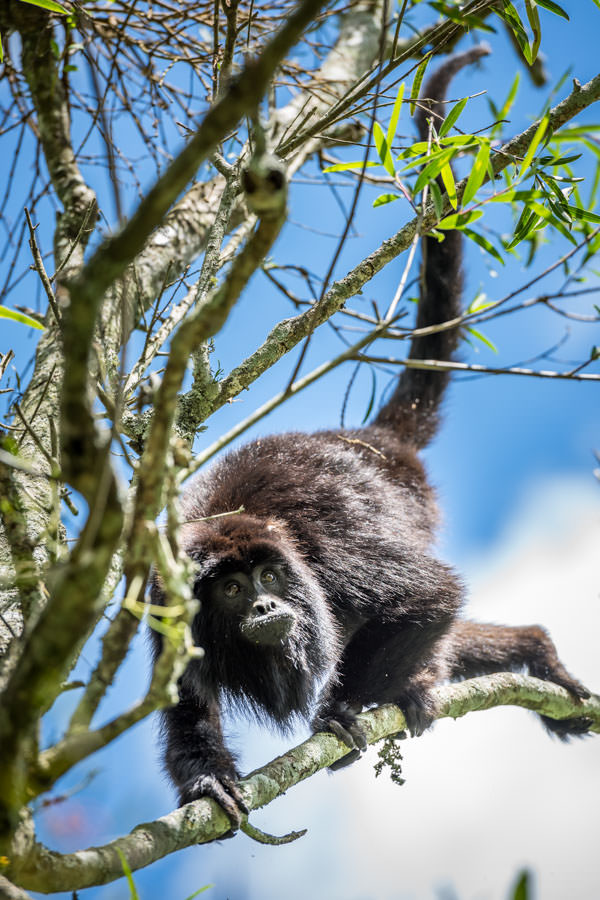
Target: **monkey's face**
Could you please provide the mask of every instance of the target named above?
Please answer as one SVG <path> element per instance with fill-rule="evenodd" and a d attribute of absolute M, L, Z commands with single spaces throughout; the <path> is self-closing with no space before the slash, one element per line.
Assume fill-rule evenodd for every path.
<path fill-rule="evenodd" d="M 272 561 L 266 561 L 245 570 L 226 572 L 210 584 L 210 601 L 227 618 L 238 622 L 241 635 L 246 640 L 254 644 L 273 646 L 281 645 L 293 630 L 296 620 L 294 612 L 284 598 L 287 588 L 287 577 L 282 564 Z"/>

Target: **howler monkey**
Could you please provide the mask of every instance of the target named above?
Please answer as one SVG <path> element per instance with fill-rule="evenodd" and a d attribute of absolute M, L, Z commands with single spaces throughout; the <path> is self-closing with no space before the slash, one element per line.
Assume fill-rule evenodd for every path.
<path fill-rule="evenodd" d="M 366 741 L 355 715 L 367 704 L 397 703 L 405 714 L 410 732 L 420 734 L 435 715 L 430 688 L 441 679 L 523 668 L 584 698 L 589 694 L 561 665 L 551 640 L 540 627 L 510 628 L 457 620 L 464 593 L 459 577 L 430 551 L 437 516 L 435 502 L 417 453 L 436 432 L 439 406 L 448 375 L 406 367 L 388 401 L 368 427 L 306 434 L 294 433 L 261 438 L 229 454 L 195 480 L 183 499 L 183 546 L 197 565 L 195 591 L 201 605 L 192 625 L 193 640 L 206 651 L 203 659 L 191 660 L 179 684 L 179 703 L 164 712 L 166 765 L 182 804 L 205 795 L 216 799 L 236 824 L 244 807 L 238 787 L 236 765 L 223 740 L 219 711 L 222 698 L 241 699 L 260 715 L 284 725 L 296 716 L 312 717 L 313 729 L 333 731 L 352 748 L 363 749 Z M 461 287 L 461 236 L 450 230 L 442 242 L 425 237 L 417 327 L 445 322 L 459 315 Z M 451 359 L 459 337 L 456 328 L 414 338 L 409 354 L 414 358 Z M 447 61 L 427 83 L 424 97 L 443 98 L 453 73 L 483 53 L 477 48 Z M 563 738 L 587 729 L 588 719 L 545 720 L 546 727 Z M 427 139 L 428 119 L 444 117 L 442 104 L 422 102 L 417 118 L 421 139 Z M 160 584 L 154 582 L 153 601 L 161 603 Z M 242 514 L 208 518 L 243 507 Z"/>

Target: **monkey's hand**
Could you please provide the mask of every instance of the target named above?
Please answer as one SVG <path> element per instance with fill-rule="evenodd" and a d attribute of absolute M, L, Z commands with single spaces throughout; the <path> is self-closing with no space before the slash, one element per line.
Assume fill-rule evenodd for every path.
<path fill-rule="evenodd" d="M 421 736 L 432 724 L 435 719 L 436 712 L 435 703 L 428 689 L 422 683 L 415 682 L 406 686 L 406 690 L 394 702 L 399 706 L 403 713 L 406 721 L 406 726 L 411 736 L 416 737 Z"/>
<path fill-rule="evenodd" d="M 217 775 L 210 773 L 205 773 L 184 785 L 180 790 L 180 806 L 203 797 L 210 797 L 218 803 L 230 819 L 233 831 L 239 829 L 241 823 L 242 815 L 249 813 L 241 792 L 234 778 L 227 775 Z"/>
<path fill-rule="evenodd" d="M 320 731 L 331 732 L 350 748 L 352 752 L 343 757 L 329 768 L 333 770 L 344 767 L 359 758 L 361 753 L 367 748 L 367 742 L 364 730 L 357 718 L 357 713 L 361 711 L 361 706 L 354 706 L 344 701 L 335 701 L 322 708 L 312 722 L 312 728 L 315 733 Z"/>

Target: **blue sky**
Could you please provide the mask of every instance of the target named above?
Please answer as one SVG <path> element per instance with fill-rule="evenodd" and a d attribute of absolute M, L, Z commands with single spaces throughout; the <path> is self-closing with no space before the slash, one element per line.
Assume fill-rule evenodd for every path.
<path fill-rule="evenodd" d="M 141 898 L 181 900 L 207 882 L 215 884 L 207 898 L 241 900 L 306 897 L 357 900 L 442 897 L 443 885 L 455 885 L 458 898 L 503 898 L 520 865 L 533 866 L 543 899 L 566 897 L 581 900 L 600 895 L 592 836 L 598 833 L 597 803 L 600 742 L 591 740 L 567 747 L 550 741 L 532 718 L 521 711 L 499 710 L 439 724 L 419 741 L 406 742 L 407 784 L 400 790 L 383 776 L 375 781 L 369 759 L 332 777 L 322 773 L 255 816 L 257 825 L 276 834 L 307 826 L 309 835 L 289 847 L 262 848 L 243 836 L 217 846 L 194 848 L 135 875 Z M 594 449 L 600 449 L 597 386 L 496 376 L 456 378 L 448 392 L 443 428 L 424 456 L 444 512 L 440 544 L 444 558 L 461 570 L 472 587 L 473 614 L 489 620 L 547 624 L 572 670 L 600 690 L 598 659 L 598 569 L 592 537 L 600 537 L 600 488 L 592 475 Z M 148 721 L 67 776 L 60 787 L 68 791 L 98 767 L 90 787 L 39 815 L 40 837 L 63 851 L 103 842 L 173 808 L 173 794 L 160 773 L 154 722 Z M 330 194 L 313 184 L 299 184 L 292 192 L 290 222 L 272 254 L 275 261 L 300 263 L 321 274 L 327 267 L 343 220 Z M 564 0 L 571 24 L 541 10 L 548 67 L 555 83 L 569 65 L 582 83 L 596 74 L 600 10 L 589 0 Z M 257 274 L 214 345 L 216 357 L 227 372 L 263 339 L 271 325 L 294 310 Z M 541 309 L 496 322 L 485 330 L 499 348 L 498 357 L 482 344 L 476 354 L 465 345 L 461 358 L 490 365 L 515 364 L 552 346 L 564 336 L 566 322 Z M 256 425 L 250 436 L 293 429 L 312 430 L 337 425 L 350 370 L 338 370 Z M 336 270 L 339 276 L 400 227 L 406 214 L 400 203 L 372 210 L 372 196 L 364 192 L 356 219 L 357 236 L 348 241 Z M 285 384 L 298 356 L 291 354 L 234 403 L 217 413 L 197 442 L 198 451 L 265 401 Z M 494 51 L 478 71 L 461 74 L 451 89 L 455 98 L 486 88 L 497 103 L 504 99 L 518 65 L 502 34 L 491 38 Z M 467 249 L 467 303 L 481 288 L 494 300 L 520 285 L 530 276 L 517 261 L 490 276 L 491 263 L 473 246 Z M 138 640 L 103 708 L 98 721 L 112 716 L 143 692 L 149 668 L 143 639 Z M 290 743 L 241 722 L 233 727 L 247 767 L 258 766 Z M 524 74 L 508 133 L 521 131 L 542 106 L 546 93 L 533 88 Z M 3 321 L 2 349 L 14 348 L 20 369 L 32 353 L 35 334 Z M 401 258 L 368 286 L 360 303 L 392 296 L 404 265 Z M 596 327 L 573 330 L 557 357 L 579 360 L 599 338 Z M 359 424 L 367 406 L 371 385 L 367 371 L 360 374 L 349 401 L 346 424 Z M 324 327 L 312 342 L 302 373 L 340 350 L 330 331 Z M 490 122 L 484 96 L 467 105 L 464 127 L 481 128 Z M 91 900 L 114 900 L 128 896 L 124 882 L 82 893 Z M 35 306 L 35 287 L 31 276 L 10 296 L 10 302 Z M 73 698 L 67 696 L 46 725 L 47 738 L 56 737 Z M 546 246 L 535 268 L 539 271 L 565 251 L 564 243 Z M 83 652 L 82 671 L 95 660 L 97 636 Z M 545 291 L 561 287 L 557 272 L 542 283 Z M 580 120 L 600 122 L 600 110 L 591 108 Z M 320 234 L 300 226 L 318 222 Z M 350 190 L 339 188 L 348 204 Z"/>

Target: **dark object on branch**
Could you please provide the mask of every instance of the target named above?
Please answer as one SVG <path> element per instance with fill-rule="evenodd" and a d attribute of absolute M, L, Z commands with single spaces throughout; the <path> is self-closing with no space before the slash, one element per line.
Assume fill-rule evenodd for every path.
<path fill-rule="evenodd" d="M 245 807 L 238 788 L 235 761 L 223 742 L 219 713 L 223 698 L 249 705 L 257 715 L 284 727 L 298 717 L 308 717 L 317 703 L 313 729 L 335 732 L 355 753 L 367 744 L 356 715 L 366 705 L 393 702 L 401 706 L 412 734 L 420 734 L 431 723 L 435 710 L 430 688 L 441 679 L 525 668 L 535 676 L 561 684 L 579 698 L 589 695 L 564 669 L 548 636 L 539 628 L 507 628 L 456 621 L 464 592 L 458 576 L 429 552 L 438 512 L 417 451 L 434 436 L 447 374 L 406 368 L 389 401 L 367 428 L 274 436 L 260 439 L 228 455 L 195 481 L 184 499 L 183 546 L 197 564 L 196 594 L 202 606 L 193 623 L 193 640 L 206 651 L 202 659 L 191 661 L 181 681 L 179 705 L 165 710 L 166 764 L 182 804 L 205 795 L 218 800 L 236 826 Z M 444 322 L 460 315 L 461 241 L 459 232 L 447 232 L 443 242 L 426 238 L 417 327 Z M 414 339 L 410 354 L 416 358 L 451 359 L 459 337 L 456 328 Z M 448 61 L 429 81 L 424 95 L 441 98 L 454 71 L 482 54 L 476 49 Z M 547 727 L 561 737 L 579 733 L 589 725 L 586 719 L 544 720 Z M 428 134 L 427 115 L 437 121 L 442 105 L 424 102 L 417 118 L 422 139 Z M 243 506 L 244 514 L 205 519 Z M 160 584 L 154 584 L 153 601 L 161 603 Z M 161 638 L 154 634 L 157 653 Z"/>

